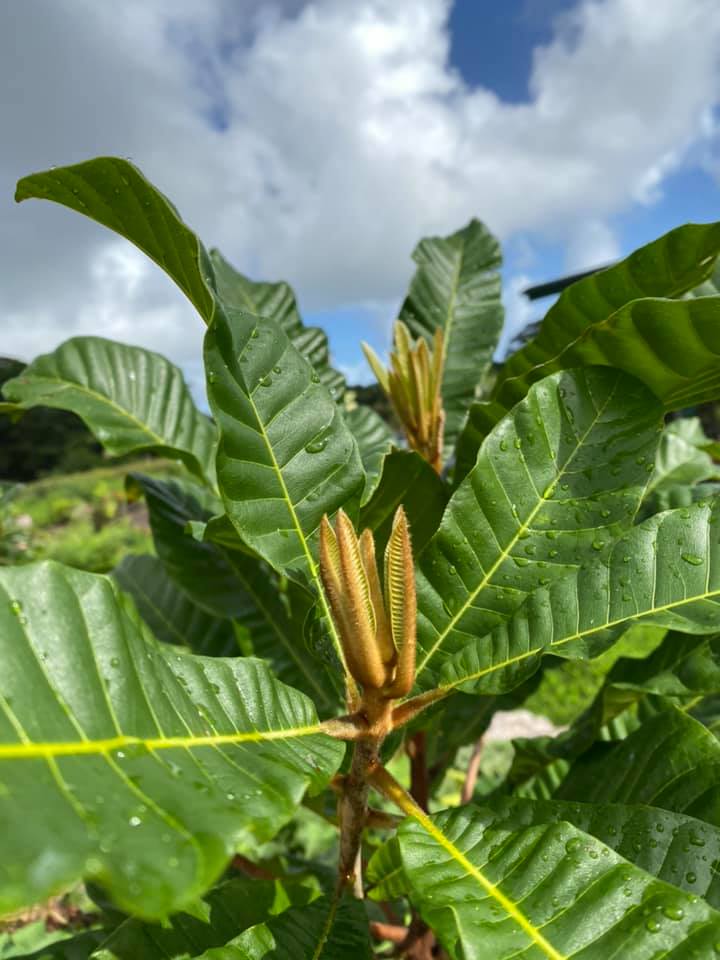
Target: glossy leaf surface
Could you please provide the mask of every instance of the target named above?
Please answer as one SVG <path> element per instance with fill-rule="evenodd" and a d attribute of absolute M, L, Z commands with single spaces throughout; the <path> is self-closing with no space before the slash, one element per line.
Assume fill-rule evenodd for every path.
<path fill-rule="evenodd" d="M 531 592 L 565 575 L 580 564 L 607 551 L 612 540 L 633 521 L 653 464 L 662 410 L 642 384 L 618 372 L 596 369 L 558 373 L 539 383 L 485 441 L 475 467 L 452 496 L 439 529 L 420 558 L 418 574 L 418 679 L 423 688 L 432 685 L 446 658 L 474 638 L 484 637 L 495 625 L 507 619 Z M 596 469 L 598 457 L 605 463 L 605 470 Z"/>
<path fill-rule="evenodd" d="M 524 825 L 506 822 L 491 811 L 468 806 L 429 817 L 420 812 L 401 826 L 399 834 L 400 859 L 410 887 L 410 899 L 455 960 L 507 960 L 521 956 L 566 960 L 570 957 L 604 960 L 613 955 L 646 960 L 659 954 L 679 960 L 696 955 L 709 957 L 720 932 L 720 914 L 697 897 L 693 897 L 635 867 L 597 839 L 565 822 Z"/>
<path fill-rule="evenodd" d="M 640 620 L 687 633 L 712 634 L 720 629 L 720 547 L 716 532 L 720 508 L 720 500 L 657 515 L 623 535 L 612 548 L 607 561 L 599 560 L 546 588 L 539 588 L 508 622 L 458 653 L 444 667 L 440 686 L 455 687 L 487 693 L 509 689 L 534 670 L 544 652 L 566 657 L 595 657 L 609 646 L 629 623 Z"/>
<path fill-rule="evenodd" d="M 192 902 L 211 885 L 236 849 L 250 853 L 290 819 L 304 791 L 323 787 L 340 762 L 344 747 L 320 734 L 314 707 L 305 696 L 276 681 L 262 661 L 197 657 L 157 644 L 109 579 L 48 563 L 0 570 L 0 655 L 5 666 L 0 684 L 0 814 L 5 827 L 0 838 L 0 912 L 6 912 L 39 900 L 82 876 L 99 882 L 122 908 L 148 918 L 165 916 Z"/>

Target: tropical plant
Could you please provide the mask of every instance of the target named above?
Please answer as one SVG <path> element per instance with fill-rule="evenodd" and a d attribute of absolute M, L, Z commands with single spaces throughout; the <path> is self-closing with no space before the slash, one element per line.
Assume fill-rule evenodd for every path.
<path fill-rule="evenodd" d="M 0 569 L 0 914 L 15 911 L 84 880 L 99 912 L 89 930 L 41 945 L 33 956 L 330 960 L 391 950 L 409 957 L 493 958 L 709 958 L 720 953 L 720 510 L 712 444 L 692 420 L 666 422 L 667 414 L 716 397 L 720 391 L 720 300 L 707 285 L 720 249 L 720 224 L 683 226 L 562 293 L 533 338 L 488 377 L 502 322 L 498 243 L 477 220 L 451 236 L 421 241 L 388 372 L 376 356 L 372 362 L 408 436 L 409 450 L 369 408 L 349 408 L 323 332 L 304 326 L 287 284 L 252 282 L 199 242 L 172 206 L 128 161 L 102 158 L 21 179 L 16 199 L 53 199 L 133 241 L 179 285 L 206 324 L 204 355 L 212 420 L 198 411 L 178 369 L 158 354 L 95 337 L 76 337 L 34 361 L 4 387 L 7 414 L 47 405 L 79 415 L 110 455 L 157 453 L 182 461 L 185 473 L 171 480 L 133 473 L 127 494 L 147 501 L 156 556 L 127 556 L 110 578 L 45 561 Z M 561 735 L 518 740 L 502 774 L 477 778 L 477 743 L 498 712 L 524 704 L 547 675 L 611 653 L 592 702 Z M 461 795 L 446 803 L 448 777 L 473 748 Z"/>

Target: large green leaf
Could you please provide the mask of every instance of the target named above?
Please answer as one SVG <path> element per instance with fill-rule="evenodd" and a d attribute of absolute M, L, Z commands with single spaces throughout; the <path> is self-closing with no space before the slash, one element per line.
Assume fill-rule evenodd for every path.
<path fill-rule="evenodd" d="M 610 646 L 629 623 L 641 620 L 687 633 L 712 634 L 720 629 L 720 547 L 715 532 L 720 512 L 720 498 L 710 503 L 656 515 L 622 536 L 614 545 L 607 559 L 590 564 L 548 587 L 539 588 L 507 623 L 501 624 L 492 633 L 467 645 L 444 665 L 440 688 L 457 688 L 492 694 L 511 688 L 535 670 L 543 653 L 572 658 L 594 657 Z"/>
<path fill-rule="evenodd" d="M 18 182 L 15 198 L 18 202 L 31 198 L 44 199 L 59 203 L 92 219 L 131 241 L 167 272 L 194 305 L 206 323 L 211 323 L 216 307 L 212 291 L 212 266 L 208 256 L 195 235 L 182 221 L 172 203 L 146 179 L 132 163 L 117 157 L 99 157 L 79 164 L 51 169 L 24 177 Z"/>
<path fill-rule="evenodd" d="M 195 957 L 199 951 L 225 945 L 244 930 L 282 912 L 290 904 L 304 904 L 311 898 L 311 889 L 298 883 L 287 883 L 276 880 L 251 879 L 244 877 L 221 883 L 204 898 L 208 910 L 205 918 L 180 912 L 163 924 L 152 924 L 133 917 L 120 924 L 92 956 L 92 960 L 156 960 L 160 957 L 175 958 Z"/>
<path fill-rule="evenodd" d="M 507 619 L 532 591 L 566 574 L 583 562 L 608 550 L 611 541 L 632 522 L 652 469 L 661 422 L 661 408 L 642 384 L 617 371 L 599 368 L 556 373 L 533 387 L 527 396 L 484 442 L 476 465 L 450 499 L 439 529 L 420 558 L 418 572 L 418 676 L 423 688 L 433 685 L 445 659 L 473 639 L 485 636 L 495 625 Z"/>
<path fill-rule="evenodd" d="M 600 743 L 576 761 L 557 792 L 558 799 L 591 801 L 597 803 L 618 803 L 645 804 L 694 817 L 720 828 L 720 743 L 702 724 L 677 708 L 669 707 L 648 719 L 626 739 L 613 743 Z"/>
<path fill-rule="evenodd" d="M 132 596 L 140 614 L 157 638 L 164 642 L 188 647 L 195 653 L 213 656 L 233 656 L 239 653 L 238 642 L 230 620 L 216 617 L 194 604 L 167 573 L 163 564 L 157 557 L 149 555 L 128 555 L 115 569 L 112 575 L 123 590 Z"/>
<path fill-rule="evenodd" d="M 513 828 L 567 821 L 596 838 L 645 871 L 692 894 L 702 896 L 716 909 L 720 908 L 720 877 L 713 866 L 720 858 L 720 829 L 696 818 L 643 804 L 597 803 L 516 798 L 493 800 L 489 805 L 495 816 L 496 826 L 506 825 Z"/>
<path fill-rule="evenodd" d="M 467 806 L 430 817 L 418 810 L 398 831 L 401 862 L 412 902 L 454 960 L 507 960 L 523 956 L 559 960 L 619 957 L 642 960 L 660 956 L 680 960 L 694 956 L 710 957 L 720 937 L 720 914 L 697 897 L 681 891 L 628 862 L 603 843 L 567 822 L 542 823 L 523 826 L 487 809 Z"/>
<path fill-rule="evenodd" d="M 223 301 L 237 309 L 274 320 L 285 332 L 299 352 L 308 359 L 324 384 L 336 400 L 342 395 L 345 385 L 344 377 L 331 367 L 327 335 L 318 327 L 306 327 L 302 322 L 292 288 L 285 282 L 272 283 L 251 281 L 236 270 L 222 255 L 218 250 L 210 250 L 210 256 L 213 266 L 217 291 Z"/>
<path fill-rule="evenodd" d="M 231 323 L 219 314 L 206 336 L 205 353 L 209 398 L 220 433 L 217 461 L 218 477 L 225 509 L 242 540 L 280 571 L 306 584 L 316 592 L 339 658 L 343 662 L 341 649 L 330 616 L 315 560 L 317 533 L 322 516 L 343 507 L 352 516 L 357 514 L 365 476 L 356 443 L 339 409 L 308 362 L 297 352 L 285 333 L 270 320 L 259 321 L 252 315 L 234 312 Z"/>
<path fill-rule="evenodd" d="M 586 277 L 566 288 L 547 314 L 536 337 L 509 358 L 493 391 L 493 397 L 511 405 L 524 395 L 528 384 L 563 366 L 574 366 L 580 363 L 609 363 L 642 378 L 663 399 L 672 404 L 673 393 L 701 370 L 711 370 L 712 316 L 717 314 L 717 304 L 706 300 L 709 310 L 686 310 L 687 302 L 669 302 L 652 298 L 675 298 L 688 291 L 710 276 L 720 249 L 720 223 L 683 225 L 642 247 L 618 264 Z M 703 383 L 689 386 L 692 393 L 703 393 Z"/>
<path fill-rule="evenodd" d="M 401 308 L 399 319 L 405 322 L 415 337 L 423 336 L 431 341 L 436 328 L 442 328 L 445 336 L 445 352 L 442 381 L 442 399 L 446 414 L 445 441 L 448 450 L 452 449 L 478 385 L 491 361 L 503 323 L 499 268 L 502 261 L 499 243 L 479 221 L 472 219 L 466 227 L 447 237 L 432 237 L 421 240 L 412 255 L 418 266 L 411 282 L 408 295 Z"/>
<path fill-rule="evenodd" d="M 133 452 L 150 451 L 181 459 L 197 477 L 214 477 L 214 457 L 217 438 L 214 426 L 195 406 L 180 370 L 159 354 L 97 337 L 76 337 L 65 342 L 52 353 L 39 356 L 23 370 L 20 376 L 6 382 L 3 388 L 5 395 L 24 409 L 44 406 L 71 411 L 80 416 L 108 453 L 119 456 Z"/>
<path fill-rule="evenodd" d="M 49 563 L 0 570 L 0 658 L 4 666 L 0 683 L 0 914 L 36 901 L 82 877 L 97 881 L 123 909 L 150 919 L 182 909 L 206 891 L 236 849 L 250 854 L 289 820 L 306 789 L 322 789 L 342 758 L 343 746 L 322 735 L 313 705 L 305 696 L 275 680 L 263 661 L 198 657 L 158 644 L 110 579 Z"/>
<path fill-rule="evenodd" d="M 402 504 L 409 521 L 414 556 L 419 555 L 438 528 L 448 500 L 447 490 L 444 483 L 428 462 L 415 451 L 394 450 L 384 458 L 380 477 L 371 497 L 363 506 L 360 516 L 360 524 L 362 528 L 368 527 L 373 530 L 378 554 L 384 549 L 390 534 L 396 509 Z"/>
<path fill-rule="evenodd" d="M 373 955 L 365 912 L 360 901 L 345 899 L 339 901 L 321 898 L 302 908 L 291 908 L 276 918 L 250 928 L 227 945 L 204 952 L 197 960 L 349 960 L 372 960 Z"/>
<path fill-rule="evenodd" d="M 303 642 L 303 624 L 313 600 L 299 589 L 293 593 L 292 603 L 283 603 L 280 577 L 261 558 L 246 551 L 235 534 L 235 546 L 192 538 L 187 529 L 192 522 L 207 521 L 214 500 L 194 485 L 163 481 L 132 473 L 130 482 L 139 487 L 145 495 L 156 550 L 168 573 L 196 606 L 215 617 L 232 618 L 245 632 L 256 655 L 268 660 L 279 678 L 311 695 L 319 707 L 325 710 L 337 704 L 333 689 L 309 655 L 309 651 Z"/>

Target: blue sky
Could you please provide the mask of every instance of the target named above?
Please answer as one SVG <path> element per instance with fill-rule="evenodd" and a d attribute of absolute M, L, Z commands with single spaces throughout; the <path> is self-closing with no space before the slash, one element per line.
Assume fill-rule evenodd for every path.
<path fill-rule="evenodd" d="M 182 367 L 200 398 L 202 324 L 166 278 L 125 242 L 57 206 L 12 203 L 15 181 L 25 173 L 102 154 L 129 156 L 171 199 L 208 246 L 218 246 L 239 269 L 256 279 L 291 281 L 307 321 L 327 327 L 336 362 L 353 382 L 368 377 L 358 342 L 365 338 L 384 353 L 392 321 L 412 273 L 411 250 L 421 236 L 448 234 L 477 215 L 500 237 L 505 253 L 506 340 L 543 310 L 521 298 L 525 286 L 616 259 L 680 223 L 718 217 L 720 61 L 720 10 L 715 0 L 508 0 L 500 4 L 467 0 L 137 0 L 125 0 L 121 10 L 94 0 L 34 0 L 33 4 L 0 4 L 0 126 L 0 255 L 5 266 L 0 302 L 3 319 L 0 353 L 28 359 L 77 334 L 98 334 L 161 351 Z"/>

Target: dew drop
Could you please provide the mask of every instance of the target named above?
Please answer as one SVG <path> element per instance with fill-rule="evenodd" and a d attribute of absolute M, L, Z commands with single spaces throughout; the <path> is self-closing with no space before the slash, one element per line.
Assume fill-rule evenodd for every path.
<path fill-rule="evenodd" d="M 657 918 L 653 917 L 649 917 L 645 924 L 647 930 L 652 933 L 656 933 L 660 931 L 661 927 L 661 923 Z"/>
<path fill-rule="evenodd" d="M 663 912 L 664 916 L 673 921 L 679 921 L 683 919 L 684 915 L 684 911 L 680 906 L 668 905 L 663 908 Z"/>
<path fill-rule="evenodd" d="M 688 884 L 693 884 L 697 881 L 697 877 L 695 873 L 690 871 L 685 874 L 685 879 Z"/>
<path fill-rule="evenodd" d="M 506 439 L 502 439 L 499 444 L 499 447 L 501 451 L 506 451 L 508 448 L 507 440 Z"/>
<path fill-rule="evenodd" d="M 683 553 L 681 556 L 682 560 L 692 565 L 697 566 L 704 564 L 704 559 L 698 555 L 687 553 Z"/>
<path fill-rule="evenodd" d="M 308 453 L 313 454 L 322 452 L 327 445 L 328 437 L 319 437 L 306 444 L 304 449 Z"/>
<path fill-rule="evenodd" d="M 135 815 L 130 818 L 128 822 L 131 827 L 138 827 L 142 822 L 141 818 Z"/>
<path fill-rule="evenodd" d="M 566 853 L 571 854 L 578 852 L 582 844 L 580 838 L 574 837 L 567 841 L 565 845 Z"/>

